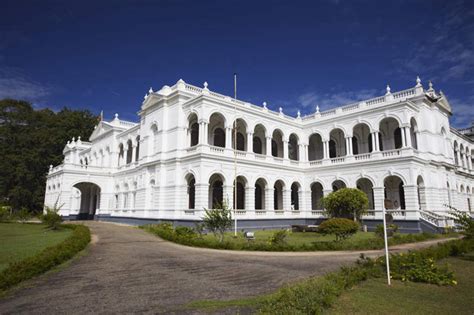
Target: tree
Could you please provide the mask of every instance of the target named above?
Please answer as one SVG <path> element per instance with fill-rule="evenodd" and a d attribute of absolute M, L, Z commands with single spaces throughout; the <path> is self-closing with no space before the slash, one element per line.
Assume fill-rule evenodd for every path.
<path fill-rule="evenodd" d="M 343 188 L 329 194 L 322 199 L 322 203 L 325 209 L 327 214 L 331 217 L 347 218 L 351 218 L 355 221 L 360 220 L 361 216 L 367 212 L 368 206 L 368 199 L 364 192 L 358 189 L 352 188 Z"/>
<path fill-rule="evenodd" d="M 334 234 L 336 237 L 336 241 L 343 240 L 351 236 L 357 232 L 359 228 L 359 224 L 351 220 L 343 218 L 333 218 L 327 220 L 323 222 L 319 225 L 318 232 L 325 234 Z"/>
<path fill-rule="evenodd" d="M 67 141 L 74 137 L 81 136 L 84 140 L 89 137 L 98 118 L 86 110 L 73 110 L 64 108 L 58 112 L 54 112 L 48 109 L 34 110 L 29 102 L 9 99 L 2 99 L 0 104 L 0 204 L 11 206 L 16 211 L 24 207 L 34 211 L 41 211 L 43 207 L 46 176 L 50 164 L 56 165 L 61 163 L 63 159 L 62 151 Z"/>
<path fill-rule="evenodd" d="M 231 211 L 225 202 L 224 203 L 215 207 L 215 209 L 205 209 L 205 215 L 203 219 L 203 223 L 206 229 L 212 232 L 215 236 L 219 238 L 219 242 L 223 243 L 225 231 L 232 227 L 232 222 Z"/>

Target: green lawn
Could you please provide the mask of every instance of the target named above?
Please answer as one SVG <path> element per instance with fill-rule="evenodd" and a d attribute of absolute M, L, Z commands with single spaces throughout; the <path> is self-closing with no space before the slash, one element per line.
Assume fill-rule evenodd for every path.
<path fill-rule="evenodd" d="M 3 223 L 0 223 L 0 271 L 6 268 L 10 262 L 17 261 L 36 254 L 46 248 L 59 243 L 71 235 L 72 231 L 71 229 L 61 229 L 56 231 L 48 230 L 44 225 L 40 224 Z"/>
<path fill-rule="evenodd" d="M 346 240 L 335 242 L 335 235 L 323 235 L 319 233 L 311 232 L 291 232 L 286 239 L 286 246 L 295 248 L 295 250 L 322 250 L 361 250 L 378 249 L 383 248 L 383 239 L 377 237 L 375 233 L 371 232 L 358 232 Z M 394 237 L 389 239 L 389 246 L 399 244 L 417 242 L 430 239 L 450 237 L 456 237 L 459 235 L 454 234 L 398 234 Z M 251 241 L 256 245 L 261 244 L 268 244 L 271 237 L 276 230 L 259 230 L 255 232 L 255 240 Z M 249 241 L 245 239 L 242 233 L 238 233 L 236 238 L 233 233 L 229 232 L 225 234 L 225 241 L 236 245 L 235 248 L 243 248 Z M 211 233 L 204 236 L 204 240 L 210 243 L 217 243 L 217 238 Z"/>
<path fill-rule="evenodd" d="M 439 263 L 448 263 L 450 269 L 454 271 L 458 284 L 457 286 L 439 286 L 420 283 L 393 281 L 391 288 L 386 285 L 386 279 L 374 279 L 368 280 L 341 295 L 334 305 L 329 311 L 330 314 L 459 314 L 474 314 L 474 253 L 470 253 L 472 255 L 465 258 L 448 258 Z"/>

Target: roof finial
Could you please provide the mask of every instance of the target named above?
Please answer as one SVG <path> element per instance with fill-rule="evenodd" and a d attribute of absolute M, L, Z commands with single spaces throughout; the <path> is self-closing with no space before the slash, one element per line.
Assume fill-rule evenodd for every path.
<path fill-rule="evenodd" d="M 150 93 L 150 94 L 154 92 L 152 88 L 153 87 L 150 87 L 148 93 Z"/>
<path fill-rule="evenodd" d="M 387 83 L 386 90 L 386 95 L 392 94 L 391 93 L 391 89 L 389 85 Z"/>
<path fill-rule="evenodd" d="M 203 85 L 204 87 L 204 89 L 208 89 L 208 83 L 206 80 Z"/>
<path fill-rule="evenodd" d="M 119 115 L 118 113 L 115 113 L 114 117 L 116 117 L 113 119 L 118 119 Z"/>
<path fill-rule="evenodd" d="M 144 100 L 146 100 L 148 96 L 148 94 L 145 94 L 144 96 Z"/>
<path fill-rule="evenodd" d="M 429 90 L 433 90 L 433 85 L 430 79 L 429 84 Z"/>
<path fill-rule="evenodd" d="M 422 86 L 421 85 L 421 80 L 419 76 L 417 76 L 416 81 L 416 87 Z"/>
<path fill-rule="evenodd" d="M 279 107 L 279 113 L 282 114 L 283 114 L 283 108 L 281 107 Z"/>
<path fill-rule="evenodd" d="M 264 100 L 263 104 L 263 108 L 266 109 L 267 109 L 267 104 Z"/>
<path fill-rule="evenodd" d="M 320 109 L 318 105 L 316 105 L 316 113 L 319 113 L 320 111 Z"/>
<path fill-rule="evenodd" d="M 297 118 L 301 118 L 301 113 L 299 109 L 297 112 Z"/>

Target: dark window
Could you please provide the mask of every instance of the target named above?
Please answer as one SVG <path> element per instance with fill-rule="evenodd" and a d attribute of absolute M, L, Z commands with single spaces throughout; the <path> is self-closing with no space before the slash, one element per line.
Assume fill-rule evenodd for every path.
<path fill-rule="evenodd" d="M 356 137 L 352 137 L 352 142 L 353 154 L 355 155 L 359 154 L 358 141 Z"/>
<path fill-rule="evenodd" d="M 197 145 L 199 141 L 199 127 L 198 123 L 193 123 L 191 127 L 191 144 L 189 145 L 193 146 Z"/>
<path fill-rule="evenodd" d="M 220 128 L 216 128 L 214 131 L 214 146 L 223 147 L 225 147 L 225 132 L 224 130 Z"/>
<path fill-rule="evenodd" d="M 245 137 L 242 133 L 238 132 L 237 135 L 237 150 L 244 151 L 245 151 Z"/>
<path fill-rule="evenodd" d="M 259 137 L 254 137 L 253 140 L 253 152 L 258 154 L 262 154 L 263 152 L 262 142 Z"/>
<path fill-rule="evenodd" d="M 400 128 L 396 128 L 394 132 L 395 149 L 398 149 L 402 147 L 401 129 Z"/>
<path fill-rule="evenodd" d="M 329 143 L 329 156 L 330 158 L 334 158 L 337 157 L 336 144 L 337 143 L 333 140 L 330 140 Z"/>

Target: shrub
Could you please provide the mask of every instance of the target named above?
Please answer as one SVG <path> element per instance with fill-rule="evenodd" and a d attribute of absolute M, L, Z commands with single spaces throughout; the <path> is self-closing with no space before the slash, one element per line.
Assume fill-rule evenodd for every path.
<path fill-rule="evenodd" d="M 231 210 L 227 207 L 226 203 L 222 203 L 224 204 L 220 205 L 215 209 L 205 209 L 205 214 L 203 219 L 203 223 L 206 229 L 212 232 L 215 236 L 219 238 L 219 242 L 223 243 L 225 231 L 232 227 L 232 223 Z"/>
<path fill-rule="evenodd" d="M 19 221 L 23 223 L 27 221 L 31 218 L 31 215 L 27 208 L 23 207 L 22 207 L 18 213 L 16 213 L 16 217 L 17 217 Z"/>
<path fill-rule="evenodd" d="M 361 216 L 367 212 L 368 204 L 368 199 L 364 192 L 358 189 L 352 188 L 342 188 L 335 192 L 330 193 L 325 197 L 323 197 L 322 201 L 323 205 L 326 210 L 327 214 L 331 217 L 347 218 L 351 218 L 355 220 L 360 220 Z"/>
<path fill-rule="evenodd" d="M 286 245 L 286 239 L 288 235 L 288 232 L 285 230 L 279 230 L 275 232 L 274 232 L 270 238 L 269 241 L 270 244 L 275 246 L 279 246 Z"/>
<path fill-rule="evenodd" d="M 54 230 L 58 229 L 62 222 L 62 217 L 58 214 L 56 209 L 54 208 L 46 207 L 45 212 L 45 213 L 40 216 L 41 221 L 45 224 L 46 224 L 48 228 Z"/>
<path fill-rule="evenodd" d="M 323 234 L 334 234 L 336 237 L 336 242 L 347 238 L 351 236 L 357 232 L 359 228 L 359 224 L 351 220 L 343 218 L 333 218 L 325 221 L 320 224 L 319 228 L 319 232 Z"/>
<path fill-rule="evenodd" d="M 205 230 L 204 224 L 202 223 L 197 222 L 196 224 L 195 222 L 195 226 L 194 229 L 197 234 L 198 234 L 199 238 L 201 238 L 202 239 L 204 234 L 205 234 L 204 230 Z"/>
<path fill-rule="evenodd" d="M 41 274 L 62 263 L 71 258 L 77 253 L 85 248 L 90 241 L 90 232 L 88 228 L 82 225 L 65 225 L 64 228 L 74 229 L 72 235 L 59 244 L 47 248 L 35 255 L 17 262 L 10 263 L 9 266 L 0 273 L 0 291 L 5 290 L 20 282 Z"/>
<path fill-rule="evenodd" d="M 390 224 L 387 228 L 387 236 L 390 237 L 395 235 L 395 234 L 398 230 L 398 226 L 394 224 Z M 377 225 L 375 230 L 374 233 L 380 238 L 384 238 L 383 224 L 378 224 L 380 225 Z"/>
<path fill-rule="evenodd" d="M 451 215 L 455 218 L 454 220 L 460 230 L 460 233 L 464 235 L 467 239 L 474 239 L 474 220 L 465 212 L 460 211 L 453 208 L 454 211 L 450 212 Z"/>
<path fill-rule="evenodd" d="M 192 228 L 184 226 L 177 226 L 174 231 L 175 232 L 177 237 L 192 238 L 196 237 L 196 233 Z"/>
<path fill-rule="evenodd" d="M 5 206 L 0 206 L 0 222 L 9 222 L 11 219 L 11 207 Z"/>

